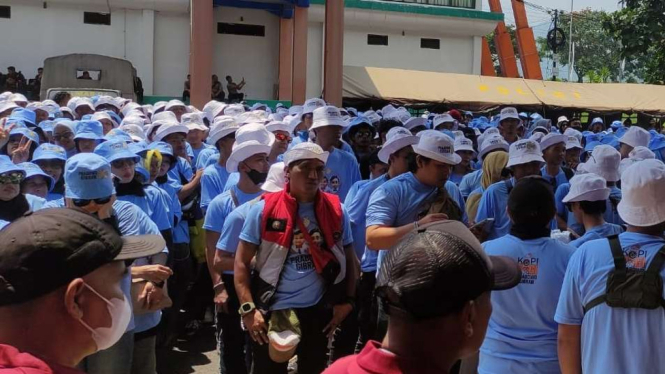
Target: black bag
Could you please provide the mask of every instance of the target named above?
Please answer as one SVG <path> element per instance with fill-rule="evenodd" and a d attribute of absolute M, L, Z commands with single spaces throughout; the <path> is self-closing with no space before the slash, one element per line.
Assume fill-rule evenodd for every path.
<path fill-rule="evenodd" d="M 610 272 L 607 280 L 606 293 L 592 300 L 584 306 L 584 314 L 594 307 L 602 303 L 615 308 L 629 308 L 654 309 L 665 306 L 665 299 L 663 299 L 663 280 L 660 275 L 661 268 L 665 262 L 665 245 L 661 247 L 646 270 L 627 268 L 625 259 L 617 234 L 608 238 L 614 262 L 615 269 Z"/>

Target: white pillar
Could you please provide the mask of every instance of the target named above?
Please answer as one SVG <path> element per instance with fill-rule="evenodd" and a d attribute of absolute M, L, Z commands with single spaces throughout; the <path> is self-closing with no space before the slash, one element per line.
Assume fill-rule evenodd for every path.
<path fill-rule="evenodd" d="M 140 31 L 139 35 L 133 36 L 140 38 L 140 44 L 142 47 L 142 52 L 134 62 L 135 67 L 137 70 L 137 74 L 142 80 L 145 96 L 153 95 L 154 77 L 154 50 L 155 10 L 142 10 L 142 20 L 140 26 Z"/>
<path fill-rule="evenodd" d="M 478 36 L 473 36 L 473 61 L 472 70 L 471 74 L 476 75 L 481 75 L 482 49 L 482 37 Z"/>

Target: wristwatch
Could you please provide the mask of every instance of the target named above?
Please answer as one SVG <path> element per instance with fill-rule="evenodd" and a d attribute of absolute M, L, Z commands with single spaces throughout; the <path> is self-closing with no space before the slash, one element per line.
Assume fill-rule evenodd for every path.
<path fill-rule="evenodd" d="M 241 305 L 238 311 L 238 313 L 242 316 L 243 316 L 255 310 L 256 308 L 255 304 L 251 302 L 246 302 Z"/>

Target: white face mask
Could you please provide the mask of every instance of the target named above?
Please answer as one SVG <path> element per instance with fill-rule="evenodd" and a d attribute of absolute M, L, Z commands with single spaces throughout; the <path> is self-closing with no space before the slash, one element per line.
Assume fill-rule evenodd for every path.
<path fill-rule="evenodd" d="M 79 322 L 92 333 L 92 338 L 96 343 L 98 352 L 109 348 L 119 341 L 122 336 L 125 332 L 131 319 L 132 313 L 132 308 L 124 294 L 122 299 L 115 298 L 108 300 L 87 284 L 83 283 L 89 290 L 106 302 L 109 313 L 111 317 L 111 327 L 106 327 L 92 328 L 79 317 Z"/>

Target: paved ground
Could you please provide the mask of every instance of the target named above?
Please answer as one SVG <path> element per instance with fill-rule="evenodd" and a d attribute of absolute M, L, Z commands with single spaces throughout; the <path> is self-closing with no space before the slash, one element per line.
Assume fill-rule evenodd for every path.
<path fill-rule="evenodd" d="M 158 350 L 157 355 L 158 368 L 157 372 L 160 374 L 187 374 L 191 373 L 210 374 L 219 374 L 219 359 L 216 349 L 216 344 L 214 336 L 214 327 L 211 325 L 206 325 L 193 336 L 186 338 L 182 337 L 179 339 L 172 350 Z"/>

